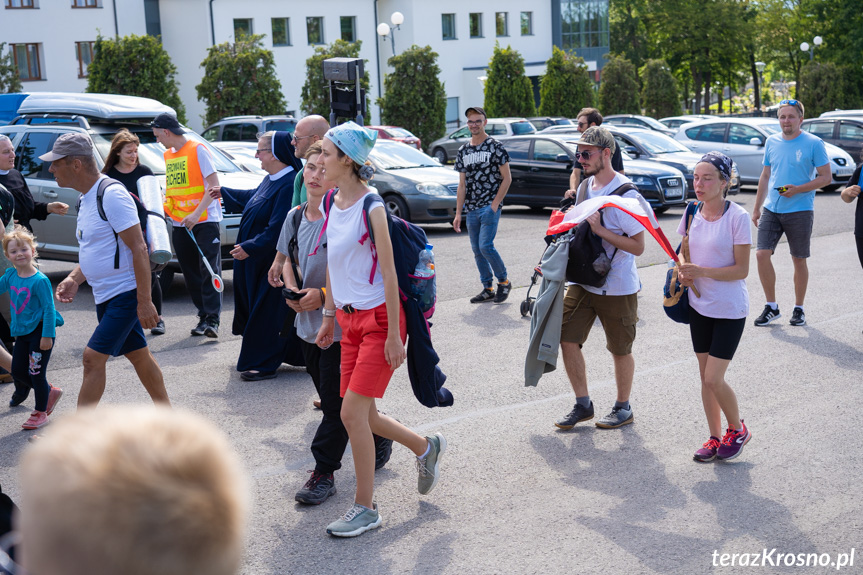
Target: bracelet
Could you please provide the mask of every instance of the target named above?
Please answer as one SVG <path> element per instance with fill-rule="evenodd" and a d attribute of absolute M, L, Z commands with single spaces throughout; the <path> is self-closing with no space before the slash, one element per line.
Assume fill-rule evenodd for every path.
<path fill-rule="evenodd" d="M 324 288 L 320 288 L 320 292 L 319 292 L 321 303 L 321 307 L 324 307 L 325 303 L 325 295 Z"/>
<path fill-rule="evenodd" d="M 325 307 L 322 311 L 323 316 L 326 317 L 335 317 L 336 315 L 336 309 L 330 310 L 326 308 Z"/>

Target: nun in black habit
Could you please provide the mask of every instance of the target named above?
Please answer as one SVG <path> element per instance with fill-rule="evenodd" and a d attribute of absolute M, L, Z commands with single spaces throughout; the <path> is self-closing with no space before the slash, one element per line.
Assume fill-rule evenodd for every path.
<path fill-rule="evenodd" d="M 270 131 L 259 136 L 256 156 L 268 174 L 256 189 L 240 190 L 224 187 L 212 188 L 210 194 L 215 198 L 222 197 L 225 213 L 242 213 L 237 242 L 230 254 L 234 257 L 233 282 L 235 305 L 232 333 L 243 337 L 237 368 L 243 380 L 252 381 L 274 378 L 277 369 L 283 361 L 303 366 L 298 345 L 290 346 L 290 340 L 279 336 L 289 308 L 285 302 L 280 289 L 271 287 L 267 279 L 267 273 L 275 258 L 277 241 L 284 221 L 291 206 L 294 180 L 302 165 L 295 155 L 290 133 Z M 298 362 L 293 362 L 290 347 L 296 347 Z"/>

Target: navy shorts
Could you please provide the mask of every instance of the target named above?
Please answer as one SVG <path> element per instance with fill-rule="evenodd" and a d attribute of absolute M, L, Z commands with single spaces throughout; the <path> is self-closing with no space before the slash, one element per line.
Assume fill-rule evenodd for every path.
<path fill-rule="evenodd" d="M 124 355 L 142 348 L 147 347 L 147 342 L 137 314 L 137 290 L 133 289 L 118 295 L 104 302 L 97 304 L 97 316 L 99 323 L 86 346 L 104 355 L 115 356 Z"/>

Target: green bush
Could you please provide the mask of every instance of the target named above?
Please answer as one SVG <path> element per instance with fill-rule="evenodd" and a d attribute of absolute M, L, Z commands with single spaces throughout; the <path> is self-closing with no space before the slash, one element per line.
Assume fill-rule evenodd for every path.
<path fill-rule="evenodd" d="M 572 55 L 554 46 L 552 56 L 546 63 L 546 73 L 540 78 L 540 106 L 538 112 L 540 116 L 561 116 L 569 118 L 575 118 L 581 109 L 587 107 L 594 107 L 594 93 L 593 84 L 583 59 Z"/>
<path fill-rule="evenodd" d="M 603 115 L 622 114 L 637 114 L 641 112 L 639 102 L 639 88 L 635 68 L 628 60 L 620 57 L 611 57 L 602 70 L 598 101 L 600 110 Z"/>
<path fill-rule="evenodd" d="M 518 52 L 510 47 L 503 49 L 496 43 L 493 55 L 490 61 L 484 88 L 484 109 L 488 117 L 527 117 L 535 115 L 536 111 L 531 81 L 525 74 L 524 59 Z"/>
<path fill-rule="evenodd" d="M 823 63 L 814 60 L 808 62 L 802 67 L 798 89 L 800 94 L 799 99 L 805 104 L 806 117 L 816 117 L 824 112 L 833 110 L 840 107 L 843 99 L 842 88 L 842 80 L 839 70 L 833 62 Z"/>
<path fill-rule="evenodd" d="M 376 102 L 381 109 L 381 124 L 404 127 L 418 137 L 427 145 L 444 135 L 446 120 L 446 94 L 443 83 L 439 80 L 440 68 L 437 64 L 438 55 L 429 45 L 422 48 L 415 45 L 400 54 L 389 59 L 388 64 L 394 68 L 394 72 L 385 76 L 385 95 Z"/>
<path fill-rule="evenodd" d="M 88 69 L 88 81 L 86 92 L 128 95 L 152 98 L 175 109 L 179 121 L 186 123 L 185 107 L 179 97 L 178 84 L 175 78 L 177 71 L 169 56 L 158 39 L 150 35 L 141 36 L 131 35 L 110 39 L 99 35 L 95 43 L 93 60 Z"/>
<path fill-rule="evenodd" d="M 641 68 L 641 75 L 643 86 L 641 94 L 642 104 L 646 115 L 657 119 L 669 116 L 676 116 L 682 114 L 677 82 L 664 60 L 651 59 Z"/>
<path fill-rule="evenodd" d="M 201 64 L 204 69 L 204 76 L 201 82 L 196 88 L 198 99 L 207 104 L 204 119 L 205 125 L 209 125 L 226 116 L 247 114 L 262 115 L 284 114 L 286 107 L 286 102 L 282 94 L 281 85 L 276 74 L 273 53 L 262 46 L 263 35 L 239 36 L 234 43 L 226 42 L 209 48 L 207 56 Z"/>
<path fill-rule="evenodd" d="M 20 76 L 11 51 L 6 51 L 6 42 L 0 42 L 0 93 L 14 93 L 22 91 L 22 84 L 20 80 Z"/>
<path fill-rule="evenodd" d="M 301 109 L 305 115 L 316 114 L 329 119 L 330 112 L 329 82 L 323 78 L 323 61 L 330 58 L 342 57 L 347 58 L 359 58 L 362 42 L 358 41 L 351 43 L 338 38 L 334 43 L 326 46 L 317 46 L 314 50 L 314 55 L 306 60 L 307 76 L 301 92 Z M 364 59 L 364 76 L 359 83 L 366 93 L 366 108 L 363 113 L 367 124 L 369 121 L 370 77 L 368 69 L 368 61 Z"/>

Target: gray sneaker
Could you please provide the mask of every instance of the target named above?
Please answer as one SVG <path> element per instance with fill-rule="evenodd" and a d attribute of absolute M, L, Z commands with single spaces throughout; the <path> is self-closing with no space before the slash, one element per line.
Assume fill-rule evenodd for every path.
<path fill-rule="evenodd" d="M 355 537 L 365 532 L 378 527 L 382 524 L 382 519 L 376 503 L 374 503 L 374 509 L 370 509 L 364 506 L 355 503 L 352 508 L 339 519 L 329 524 L 326 529 L 327 533 L 337 537 Z"/>
<path fill-rule="evenodd" d="M 599 420 L 594 424 L 598 427 L 606 429 L 611 429 L 620 427 L 624 425 L 633 423 L 634 419 L 632 409 L 627 410 L 620 407 L 614 407 L 610 413 Z"/>
<path fill-rule="evenodd" d="M 417 457 L 418 483 L 418 492 L 423 495 L 429 494 L 434 488 L 439 480 L 440 472 L 440 461 L 447 447 L 447 443 L 443 435 L 439 431 L 433 436 L 427 436 L 426 438 L 430 445 L 429 452 L 423 457 Z"/>

